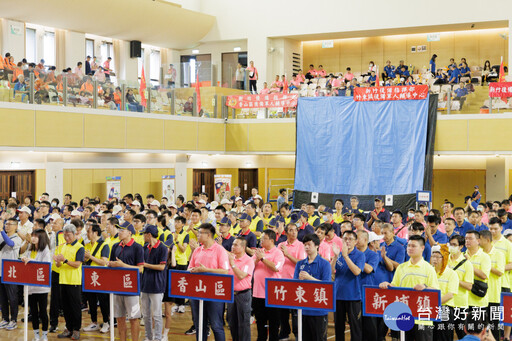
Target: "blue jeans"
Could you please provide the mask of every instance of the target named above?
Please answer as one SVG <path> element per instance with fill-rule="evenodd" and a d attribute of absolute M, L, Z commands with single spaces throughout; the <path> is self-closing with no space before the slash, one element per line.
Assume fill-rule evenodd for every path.
<path fill-rule="evenodd" d="M 204 301 L 203 322 L 203 336 L 202 340 L 207 340 L 208 336 L 208 322 L 209 322 L 214 335 L 214 339 L 217 341 L 225 341 L 225 334 L 223 324 L 224 303 L 220 302 L 212 302 Z M 196 335 L 196 340 L 199 340 L 199 300 L 191 300 L 191 305 L 194 324 L 196 327 L 197 332 Z"/>

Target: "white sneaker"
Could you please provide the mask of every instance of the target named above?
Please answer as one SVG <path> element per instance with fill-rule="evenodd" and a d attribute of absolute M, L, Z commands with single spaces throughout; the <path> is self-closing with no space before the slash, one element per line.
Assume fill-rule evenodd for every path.
<path fill-rule="evenodd" d="M 0 329 L 2 329 L 6 328 L 9 323 L 8 321 L 2 320 L 4 321 L 0 322 Z"/>
<path fill-rule="evenodd" d="M 100 333 L 108 333 L 109 331 L 109 323 L 103 323 L 102 328 L 101 327 Z"/>
<path fill-rule="evenodd" d="M 17 325 L 16 321 L 10 321 L 8 325 L 4 328 L 7 330 L 12 330 L 17 329 Z"/>
<path fill-rule="evenodd" d="M 174 305 L 171 309 L 171 313 L 176 313 L 177 312 L 179 307 L 176 305 Z"/>
<path fill-rule="evenodd" d="M 96 331 L 100 329 L 98 325 L 95 323 L 91 323 L 91 324 L 83 329 L 84 332 L 87 332 Z"/>
<path fill-rule="evenodd" d="M 161 341 L 168 341 L 168 336 L 167 335 L 163 335 Z"/>
<path fill-rule="evenodd" d="M 32 341 L 40 341 L 39 330 L 35 331 L 34 332 L 34 339 L 33 337 Z"/>
<path fill-rule="evenodd" d="M 140 321 L 140 325 L 143 326 L 145 325 L 144 318 L 141 318 Z M 148 340 L 151 341 L 153 340 Z"/>
<path fill-rule="evenodd" d="M 181 313 L 185 313 L 185 307 L 184 305 L 180 305 L 178 309 L 178 312 Z"/>
<path fill-rule="evenodd" d="M 43 334 L 41 337 L 41 341 L 48 341 L 47 334 Z"/>

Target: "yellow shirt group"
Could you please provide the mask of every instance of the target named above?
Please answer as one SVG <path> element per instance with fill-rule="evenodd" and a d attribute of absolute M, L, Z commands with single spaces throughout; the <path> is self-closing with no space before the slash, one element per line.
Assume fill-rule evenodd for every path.
<path fill-rule="evenodd" d="M 485 275 L 489 278 L 491 266 L 491 258 L 480 248 L 476 253 L 469 258 L 469 260 L 475 269 L 481 270 Z M 480 297 L 473 294 L 474 293 L 469 292 L 468 301 L 468 306 L 483 307 L 487 307 L 489 302 L 488 298 L 489 292 L 484 297 Z M 487 279 L 482 279 L 475 275 L 473 280 L 479 280 L 487 283 Z"/>

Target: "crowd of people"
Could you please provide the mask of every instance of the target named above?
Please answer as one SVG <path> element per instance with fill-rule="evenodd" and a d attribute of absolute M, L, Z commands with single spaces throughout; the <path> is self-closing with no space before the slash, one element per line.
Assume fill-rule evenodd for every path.
<path fill-rule="evenodd" d="M 441 291 L 441 307 L 430 306 L 430 318 L 438 318 L 441 322 L 419 321 L 406 334 L 408 340 L 453 340 L 455 335 L 461 340 L 466 334 L 478 334 L 488 327 L 487 338 L 510 340 L 510 327 L 502 327 L 499 307 L 501 292 L 509 292 L 512 279 L 512 208 L 510 199 L 492 202 L 481 202 L 481 195 L 476 185 L 474 193 L 466 198 L 466 207 L 458 207 L 446 200 L 441 211 L 422 204 L 406 212 L 386 210 L 381 197 L 375 197 L 375 209 L 365 213 L 360 207 L 358 197 L 352 197 L 348 206 L 339 198 L 329 207 L 308 202 L 293 210 L 289 203 L 286 189 L 281 189 L 278 210 L 263 200 L 255 187 L 250 198 L 243 198 L 237 186 L 231 198 L 223 198 L 220 202 L 210 201 L 206 193 L 195 193 L 189 202 L 180 194 L 174 203 L 163 197 L 160 202 L 148 194 L 145 203 L 139 194 L 127 194 L 120 200 L 116 198 L 107 201 L 86 197 L 74 202 L 71 194 L 66 194 L 63 203 L 45 193 L 35 203 L 29 195 L 21 203 L 15 198 L 0 201 L 0 259 L 20 259 L 25 262 L 36 261 L 52 262 L 52 288 L 30 288 L 29 307 L 35 340 L 47 340 L 48 332 L 61 331 L 59 338 L 80 339 L 80 332 L 109 331 L 109 302 L 104 294 L 81 293 L 81 266 L 136 267 L 142 272 L 140 297 L 115 295 L 114 311 L 120 340 L 126 340 L 129 329 L 133 340 L 138 340 L 140 319 L 144 321 L 145 340 L 167 340 L 172 321 L 172 313 L 185 313 L 185 299 L 168 297 L 167 269 L 189 270 L 194 273 L 210 272 L 234 275 L 234 303 L 205 302 L 205 338 L 211 331 L 216 340 L 225 340 L 224 311 L 233 340 L 251 340 L 251 322 L 255 319 L 258 340 L 283 340 L 297 333 L 297 314 L 295 310 L 272 308 L 265 305 L 265 278 L 292 278 L 300 280 L 334 281 L 336 294 L 335 333 L 337 339 L 345 339 L 345 323 L 349 323 L 351 340 L 382 340 L 389 334 L 382 318 L 362 316 L 362 293 L 364 285 L 373 285 L 385 289 L 391 287 L 409 287 L 415 290 L 436 289 Z M 18 286 L 1 283 L 0 288 L 1 320 L 0 328 L 9 331 L 17 328 L 19 290 Z M 303 313 L 303 334 L 306 340 L 326 340 L 328 314 L 305 309 Z M 190 300 L 192 315 L 191 327 L 184 333 L 195 334 L 199 319 L 197 300 Z M 82 310 L 88 308 L 92 323 L 82 329 Z M 66 326 L 58 326 L 58 317 L 63 310 Z M 97 318 L 99 304 L 103 323 Z M 47 312 L 48 294 L 51 308 Z M 391 338 L 399 337 L 391 330 Z M 165 322 L 162 318 L 162 305 L 164 309 Z"/>

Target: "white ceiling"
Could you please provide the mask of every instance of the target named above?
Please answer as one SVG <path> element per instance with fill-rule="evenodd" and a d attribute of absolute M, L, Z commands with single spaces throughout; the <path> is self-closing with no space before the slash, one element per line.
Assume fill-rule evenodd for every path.
<path fill-rule="evenodd" d="M 0 0 L 1 17 L 45 26 L 125 40 L 139 40 L 145 44 L 161 47 L 180 49 L 190 48 L 194 46 L 208 33 L 215 23 L 215 17 L 201 13 L 188 10 L 167 2 L 158 0 L 90 0 L 86 1 L 72 0 L 44 0 L 24 0 L 16 5 L 13 0 Z"/>

